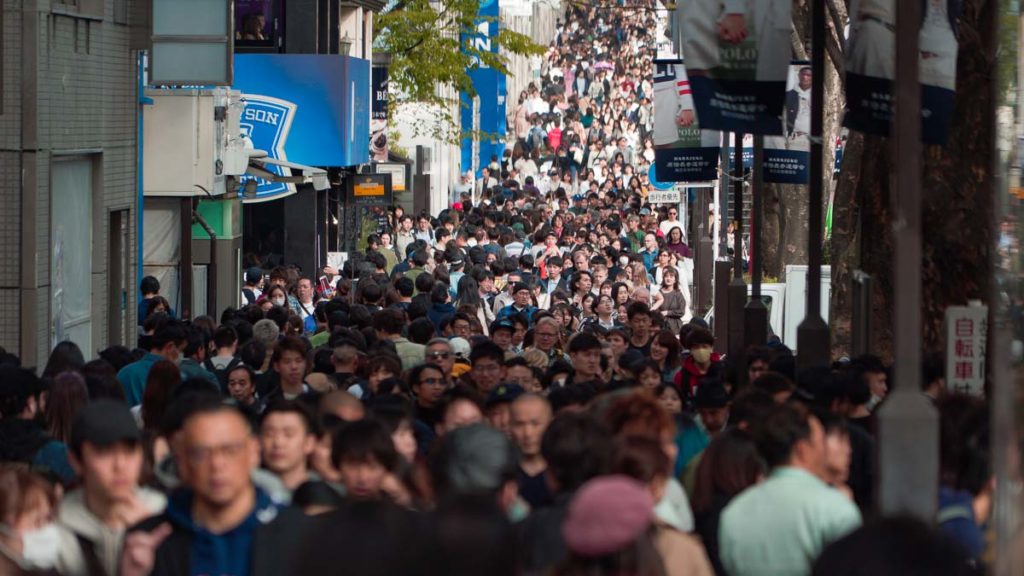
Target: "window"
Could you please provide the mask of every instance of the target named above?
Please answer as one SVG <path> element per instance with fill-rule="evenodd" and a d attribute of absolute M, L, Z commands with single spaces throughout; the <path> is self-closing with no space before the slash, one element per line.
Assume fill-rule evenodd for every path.
<path fill-rule="evenodd" d="M 93 211 L 93 158 L 86 156 L 53 157 L 51 177 L 50 282 L 51 299 L 50 318 L 50 333 L 52 345 L 65 340 L 74 342 L 86 353 L 92 350 L 92 305 Z"/>

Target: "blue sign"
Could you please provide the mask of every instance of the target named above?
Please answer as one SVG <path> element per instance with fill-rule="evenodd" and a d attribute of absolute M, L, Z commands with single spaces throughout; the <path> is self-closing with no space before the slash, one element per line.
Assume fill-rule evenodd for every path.
<path fill-rule="evenodd" d="M 476 177 L 481 176 L 482 168 L 487 166 L 495 155 L 500 161 L 505 149 L 504 138 L 507 132 L 506 108 L 505 103 L 507 92 L 505 76 L 484 64 L 479 58 L 474 58 L 473 65 L 467 71 L 479 99 L 479 131 L 491 137 L 481 137 L 479 144 L 479 163 Z M 463 51 L 468 43 L 477 51 L 499 52 L 495 40 L 499 31 L 499 0 L 481 0 L 475 27 L 476 33 L 462 38 Z M 465 133 L 474 129 L 473 107 L 473 97 L 463 92 L 460 96 L 460 128 Z M 463 138 L 461 148 L 461 159 L 462 171 L 470 170 L 473 165 L 473 138 Z"/>
<path fill-rule="evenodd" d="M 655 164 L 650 165 L 648 175 L 648 179 L 651 186 L 655 189 L 665 191 L 674 189 L 675 183 L 670 181 L 667 182 L 659 181 L 656 176 L 657 169 L 656 171 L 657 159 Z"/>
<path fill-rule="evenodd" d="M 240 123 L 243 133 L 251 139 L 255 148 L 267 151 L 269 158 L 318 167 L 338 167 L 358 165 L 369 161 L 370 79 L 370 64 L 367 60 L 336 55 L 236 54 L 234 61 L 234 89 L 243 92 L 246 104 Z M 258 180 L 256 202 L 275 199 L 295 192 L 295 185 L 274 183 Z M 270 171 L 280 175 L 290 175 L 290 169 L 273 166 Z"/>

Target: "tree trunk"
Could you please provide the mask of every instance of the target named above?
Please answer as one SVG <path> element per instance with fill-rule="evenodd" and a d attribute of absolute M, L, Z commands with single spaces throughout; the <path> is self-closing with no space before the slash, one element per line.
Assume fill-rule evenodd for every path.
<path fill-rule="evenodd" d="M 765 278 L 778 280 L 782 277 L 781 254 L 781 236 L 782 220 L 780 212 L 781 208 L 779 193 L 779 185 L 769 184 L 764 186 L 763 210 L 764 214 L 763 219 L 762 245 L 763 271 Z"/>
<path fill-rule="evenodd" d="M 991 32 L 998 4 L 988 0 L 965 0 L 960 21 L 956 105 L 949 139 L 945 147 L 931 146 L 924 149 L 922 301 L 924 351 L 942 351 L 944 313 L 947 306 L 964 304 L 971 299 L 988 300 L 993 273 L 992 252 L 994 233 L 994 192 L 992 168 L 995 99 L 992 76 L 995 72 L 995 41 Z M 833 355 L 847 354 L 849 342 L 849 273 L 858 267 L 876 278 L 873 308 L 874 352 L 890 363 L 893 359 L 893 244 L 890 196 L 891 152 L 889 139 L 864 135 L 862 154 L 853 146 L 862 136 L 852 134 L 843 164 L 833 219 L 832 249 L 836 266 L 833 270 Z M 853 223 L 860 219 L 859 235 Z"/>

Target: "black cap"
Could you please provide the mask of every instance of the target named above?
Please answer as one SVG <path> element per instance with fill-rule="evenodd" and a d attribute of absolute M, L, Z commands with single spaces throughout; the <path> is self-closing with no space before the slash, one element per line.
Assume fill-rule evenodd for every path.
<path fill-rule="evenodd" d="M 489 328 L 489 333 L 493 335 L 496 331 L 501 330 L 507 330 L 513 332 L 515 331 L 515 327 L 512 321 L 506 318 L 502 318 L 493 322 L 492 323 Z"/>
<path fill-rule="evenodd" d="M 512 294 L 514 294 L 522 290 L 530 291 L 530 287 L 525 283 L 523 282 L 518 282 L 513 285 Z"/>
<path fill-rule="evenodd" d="M 510 384 L 502 384 L 493 389 L 488 396 L 486 403 L 487 408 L 504 403 L 511 403 L 526 391 L 520 385 L 508 383 Z"/>
<path fill-rule="evenodd" d="M 98 399 L 87 404 L 76 416 L 72 424 L 70 439 L 72 448 L 79 449 L 85 441 L 100 446 L 107 446 L 120 442 L 139 442 L 141 438 L 141 432 L 127 405 L 120 401 L 108 399 Z"/>
<path fill-rule="evenodd" d="M 262 270 L 257 267 L 252 267 L 247 269 L 245 273 L 245 281 L 250 284 L 255 284 L 259 282 L 263 275 Z"/>

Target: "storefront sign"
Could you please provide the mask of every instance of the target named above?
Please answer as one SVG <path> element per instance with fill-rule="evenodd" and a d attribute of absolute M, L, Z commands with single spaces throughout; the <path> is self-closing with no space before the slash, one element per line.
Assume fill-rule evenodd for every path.
<path fill-rule="evenodd" d="M 988 307 L 980 305 L 948 307 L 945 315 L 946 333 L 946 384 L 949 391 L 967 393 L 979 396 L 983 395 L 986 372 L 986 349 L 988 325 Z"/>

